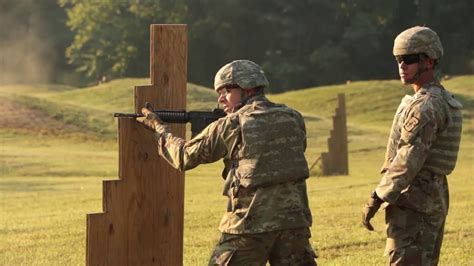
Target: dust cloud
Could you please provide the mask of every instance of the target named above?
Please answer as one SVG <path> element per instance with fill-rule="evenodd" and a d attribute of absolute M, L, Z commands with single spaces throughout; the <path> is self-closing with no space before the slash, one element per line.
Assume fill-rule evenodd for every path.
<path fill-rule="evenodd" d="M 51 34 L 44 26 L 40 17 L 34 11 L 21 14 L 17 12 L 11 12 L 12 10 L 8 8 L 0 8 L 0 85 L 16 83 L 46 83 L 50 81 L 52 77 L 52 71 L 57 59 L 57 51 L 54 51 L 53 47 L 47 35 Z"/>

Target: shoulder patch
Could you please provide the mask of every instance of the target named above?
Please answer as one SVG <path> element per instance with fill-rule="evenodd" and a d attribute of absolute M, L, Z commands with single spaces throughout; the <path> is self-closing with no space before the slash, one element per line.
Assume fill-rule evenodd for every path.
<path fill-rule="evenodd" d="M 409 132 L 411 132 L 420 122 L 420 120 L 416 117 L 411 117 L 404 125 L 404 129 Z"/>

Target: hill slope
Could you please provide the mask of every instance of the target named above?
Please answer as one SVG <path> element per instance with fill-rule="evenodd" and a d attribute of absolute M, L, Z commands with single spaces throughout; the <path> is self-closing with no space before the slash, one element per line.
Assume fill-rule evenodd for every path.
<path fill-rule="evenodd" d="M 37 125 L 41 125 L 41 131 L 46 133 L 48 127 L 57 135 L 61 135 L 59 131 L 63 129 L 73 128 L 78 133 L 88 133 L 91 137 L 108 138 L 116 138 L 116 125 L 113 112 L 133 112 L 133 94 L 134 86 L 138 84 L 146 84 L 147 79 L 122 79 L 87 88 L 78 88 L 54 85 L 48 85 L 0 86 L 0 99 L 5 103 L 0 108 L 0 112 L 12 114 L 12 112 L 16 112 L 13 120 L 13 115 L 0 121 L 0 127 L 12 130 L 27 131 L 38 131 Z M 192 84 L 188 84 L 188 105 L 190 109 L 199 110 L 211 110 L 215 105 L 215 94 L 212 90 Z M 66 130 L 62 132 L 70 136 L 71 130 Z M 18 110 L 14 110 L 13 106 L 18 106 Z"/>
<path fill-rule="evenodd" d="M 67 86 L 47 85 L 0 86 L 0 97 L 5 104 L 0 108 L 4 108 L 3 113 L 11 112 L 12 106 L 21 106 L 21 110 L 25 110 L 25 116 L 48 117 L 66 125 L 61 126 L 50 124 L 52 129 L 73 127 L 108 137 L 115 135 L 115 124 L 112 116 L 113 112 L 131 112 L 133 108 L 133 89 L 136 84 L 147 84 L 148 79 L 120 79 L 96 86 L 82 89 Z M 329 119 L 333 114 L 337 103 L 337 93 L 344 93 L 346 97 L 346 102 L 348 117 L 348 123 L 356 127 L 363 127 L 383 131 L 390 125 L 394 112 L 404 94 L 413 94 L 410 86 L 402 86 L 399 81 L 360 81 L 349 84 L 318 87 L 283 93 L 268 96 L 272 101 L 284 103 L 302 112 L 306 117 L 309 124 L 313 121 L 319 121 L 323 118 Z M 473 118 L 474 100 L 474 76 L 459 76 L 443 82 L 446 87 L 458 97 L 465 106 L 464 117 L 469 120 Z M 216 96 L 212 90 L 192 84 L 188 84 L 188 93 L 187 98 L 188 110 L 209 110 L 216 106 Z M 13 128 L 11 119 L 4 121 L 2 127 Z M 34 122 L 38 124 L 46 125 L 50 122 Z M 472 132 L 469 124 L 466 132 Z M 25 127 L 18 124 L 19 129 Z M 34 116 L 31 112 L 38 112 Z"/>
<path fill-rule="evenodd" d="M 393 80 L 388 81 L 360 81 L 342 85 L 336 85 L 311 88 L 283 93 L 272 97 L 276 101 L 284 102 L 306 114 L 318 114 L 327 117 L 333 115 L 338 93 L 344 93 L 346 98 L 346 105 L 349 123 L 384 129 L 389 126 L 393 118 L 393 115 L 402 97 L 406 94 L 413 94 L 411 87 L 402 85 L 399 81 Z M 474 76 L 459 76 L 443 81 L 443 85 L 459 99 L 463 103 L 465 110 L 464 117 L 470 120 L 473 116 L 474 102 Z"/>

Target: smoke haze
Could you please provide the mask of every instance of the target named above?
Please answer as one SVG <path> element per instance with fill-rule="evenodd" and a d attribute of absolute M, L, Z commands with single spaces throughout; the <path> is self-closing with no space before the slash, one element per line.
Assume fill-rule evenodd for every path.
<path fill-rule="evenodd" d="M 60 58 L 64 54 L 64 50 L 59 50 L 54 43 L 60 35 L 52 23 L 55 22 L 57 16 L 55 8 L 59 8 L 54 0 L 45 1 L 23 0 L 18 1 L 14 0 L 3 0 L 0 4 L 0 84 L 23 83 L 44 83 L 51 82 L 54 75 L 53 70 L 57 68 Z"/>

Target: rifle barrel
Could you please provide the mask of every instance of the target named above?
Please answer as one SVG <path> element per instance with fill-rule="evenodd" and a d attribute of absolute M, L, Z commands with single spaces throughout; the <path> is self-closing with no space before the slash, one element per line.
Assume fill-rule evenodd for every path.
<path fill-rule="evenodd" d="M 143 115 L 141 114 L 124 113 L 114 113 L 114 117 L 123 118 L 132 118 L 143 117 Z"/>
<path fill-rule="evenodd" d="M 220 118 L 225 116 L 227 114 L 221 109 L 215 109 L 211 112 L 199 111 L 192 111 L 188 112 L 184 111 L 168 110 L 155 110 L 154 112 L 163 122 L 170 123 L 178 123 L 183 124 L 191 121 L 191 128 L 193 136 L 200 132 L 211 123 Z M 125 118 L 134 118 L 143 117 L 143 114 L 123 113 L 114 113 L 114 117 Z"/>
<path fill-rule="evenodd" d="M 155 110 L 154 113 L 158 115 L 158 116 L 163 122 L 172 123 L 185 123 L 189 122 L 189 114 L 185 111 L 160 110 Z M 114 113 L 114 117 L 123 118 L 134 118 L 143 117 L 143 115 L 141 114 L 127 113 Z"/>

